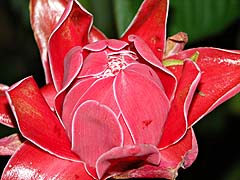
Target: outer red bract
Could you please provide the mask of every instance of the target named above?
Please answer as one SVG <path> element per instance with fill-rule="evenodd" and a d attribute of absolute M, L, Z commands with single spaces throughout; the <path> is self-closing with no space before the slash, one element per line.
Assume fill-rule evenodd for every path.
<path fill-rule="evenodd" d="M 178 169 L 189 167 L 196 158 L 198 151 L 196 139 L 191 126 L 220 104 L 240 92 L 240 53 L 236 51 L 230 51 L 213 48 L 199 48 L 183 50 L 188 36 L 183 32 L 168 38 L 165 44 L 166 32 L 166 23 L 169 1 L 165 0 L 145 0 L 128 29 L 119 40 L 109 39 L 92 25 L 92 15 L 88 12 L 75 0 L 65 1 L 57 0 L 53 2 L 49 0 L 30 0 L 31 24 L 39 47 L 45 72 L 47 85 L 39 89 L 33 78 L 28 77 L 9 87 L 2 86 L 0 97 L 4 100 L 0 107 L 0 117 L 10 117 L 0 119 L 1 123 L 11 126 L 9 103 L 21 134 L 26 140 L 10 159 L 2 175 L 2 179 L 57 179 L 106 179 L 111 177 L 116 179 L 131 178 L 161 178 L 172 179 L 176 178 Z M 0 147 L 9 147 L 20 139 L 9 138 L 0 140 Z M 12 154 L 9 149 L 6 154 Z"/>

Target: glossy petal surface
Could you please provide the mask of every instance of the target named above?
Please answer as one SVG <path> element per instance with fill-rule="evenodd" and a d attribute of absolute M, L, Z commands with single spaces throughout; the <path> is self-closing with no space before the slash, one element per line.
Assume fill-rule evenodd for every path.
<path fill-rule="evenodd" d="M 11 135 L 0 139 L 0 153 L 1 157 L 3 154 L 4 156 L 8 155 L 12 155 L 22 143 L 18 134 L 17 135 L 16 133 Z"/>
<path fill-rule="evenodd" d="M 71 48 L 75 46 L 79 46 L 83 47 L 84 45 L 88 43 L 88 34 L 90 30 L 92 23 L 92 16 L 81 6 L 75 1 L 69 1 L 68 5 L 64 13 L 50 37 L 49 42 L 49 46 L 48 50 L 50 59 L 49 58 L 50 64 L 51 72 L 53 80 L 55 86 L 58 91 L 61 89 L 63 81 L 64 67 L 64 58 L 66 54 Z"/>
<path fill-rule="evenodd" d="M 83 68 L 82 69 L 79 75 L 79 78 L 84 77 L 92 76 L 96 76 L 104 71 L 107 67 L 107 65 L 108 61 L 106 52 L 92 52 L 94 53 L 90 53 L 84 60 Z"/>
<path fill-rule="evenodd" d="M 63 123 L 64 123 L 66 128 L 66 129 L 71 132 L 68 132 L 71 138 L 71 134 L 72 122 L 73 116 L 76 110 L 84 101 L 91 100 L 95 100 L 102 104 L 106 105 L 107 106 L 117 115 L 119 114 L 119 110 L 116 103 L 114 99 L 113 90 L 113 78 L 109 77 L 111 78 L 99 79 L 101 80 L 95 80 L 95 78 L 91 79 L 92 78 L 85 80 L 87 81 L 81 81 L 77 84 L 72 89 L 66 96 L 64 101 L 64 105 L 62 117 Z"/>
<path fill-rule="evenodd" d="M 89 43 L 91 43 L 101 40 L 107 39 L 107 37 L 98 29 L 94 26 L 92 26 L 89 36 Z"/>
<path fill-rule="evenodd" d="M 46 81 L 48 83 L 52 81 L 47 53 L 47 47 L 48 41 L 52 32 L 58 23 L 58 22 L 63 14 L 64 11 L 67 6 L 67 0 L 30 0 L 30 16 L 31 24 L 38 47 L 40 51 L 42 62 L 44 68 Z M 92 27 L 90 33 L 89 38 L 89 42 L 94 42 L 100 40 L 106 39 L 105 35 L 99 30 L 95 27 Z"/>
<path fill-rule="evenodd" d="M 83 162 L 74 162 L 58 158 L 50 154 L 45 151 L 43 151 L 29 142 L 25 142 L 17 152 L 12 157 L 5 168 L 1 178 L 1 180 L 17 180 L 22 179 L 26 180 L 39 179 L 43 179 L 74 180 L 79 179 L 90 180 L 94 179 L 88 175 L 85 170 Z"/>
<path fill-rule="evenodd" d="M 91 166 L 95 168 L 95 164 L 99 156 L 112 148 L 121 146 L 122 142 L 122 131 L 119 123 L 116 116 L 112 110 L 108 106 L 103 105 L 96 101 L 91 100 L 89 101 L 85 101 L 76 111 L 74 115 L 73 122 L 73 132 L 72 147 L 73 151 L 77 153 L 81 157 L 79 158 Z"/>
<path fill-rule="evenodd" d="M 114 84 L 114 92 L 119 108 L 120 109 L 126 124 L 128 127 L 133 139 L 135 143 L 144 144 L 151 144 L 155 145 L 158 144 L 162 134 L 162 129 L 166 119 L 169 108 L 169 102 L 163 90 L 156 83 L 152 81 L 140 74 L 125 69 L 125 70 L 119 73 L 116 78 Z M 144 88 L 148 91 L 143 91 Z"/>
<path fill-rule="evenodd" d="M 74 113 L 73 109 L 77 107 L 74 106 L 77 106 L 77 103 L 82 96 L 83 96 L 85 92 L 96 80 L 94 78 L 90 78 L 81 81 L 75 84 L 65 97 L 63 104 L 62 115 L 62 120 L 66 130 L 68 133 L 69 137 L 71 137 L 72 125 L 72 118 L 74 114 Z M 60 107 L 62 105 L 61 103 Z"/>
<path fill-rule="evenodd" d="M 186 135 L 186 136 L 190 136 L 187 134 L 191 133 L 189 131 L 191 131 L 192 137 L 192 148 L 186 152 L 182 166 L 183 168 L 187 168 L 191 166 L 194 161 L 196 160 L 198 153 L 198 147 L 197 140 L 195 134 L 193 130 L 193 128 L 189 128 L 189 129 Z"/>
<path fill-rule="evenodd" d="M 9 127 L 14 127 L 15 125 L 15 121 L 9 105 L 5 93 L 9 87 L 5 85 L 1 84 L 0 85 L 0 123 L 5 125 Z"/>
<path fill-rule="evenodd" d="M 201 77 L 201 73 L 200 70 L 196 64 L 192 61 L 185 61 L 184 66 L 182 71 L 182 75 L 178 83 L 178 84 L 176 92 L 175 97 L 172 102 L 171 106 L 166 123 L 164 127 L 163 135 L 160 142 L 160 147 L 164 147 L 170 145 L 175 142 L 182 138 L 186 132 L 188 127 L 187 116 L 188 116 L 188 112 L 191 101 Z"/>
<path fill-rule="evenodd" d="M 70 50 L 66 55 L 64 61 L 64 72 L 62 88 L 63 88 L 62 90 L 66 89 L 72 82 L 76 77 L 80 71 L 82 67 L 83 61 L 82 53 L 82 49 L 80 47 L 76 46 Z"/>
<path fill-rule="evenodd" d="M 27 78 L 10 87 L 7 93 L 9 102 L 17 120 L 18 125 L 21 133 L 25 138 L 32 142 L 39 147 L 57 156 L 68 159 L 79 159 L 71 150 L 71 145 L 66 133 L 61 124 L 54 113 L 50 109 L 47 103 L 41 93 L 32 77 Z"/>
<path fill-rule="evenodd" d="M 44 68 L 46 81 L 48 83 L 52 81 L 48 59 L 47 54 L 47 46 L 49 37 L 63 13 L 65 8 L 67 5 L 67 0 L 53 0 L 55 1 L 49 0 L 30 0 L 30 18 L 31 24 L 38 47 L 41 55 L 42 63 Z"/>
<path fill-rule="evenodd" d="M 139 144 L 135 145 L 132 145 L 114 148 L 109 151 L 105 153 L 98 159 L 96 168 L 98 177 L 101 178 L 106 172 L 110 174 L 117 174 L 132 168 L 139 166 L 139 164 L 147 164 L 158 165 L 160 161 L 160 154 L 158 150 L 155 146 L 147 144 Z"/>
<path fill-rule="evenodd" d="M 117 115 L 119 114 L 119 110 L 117 105 L 116 102 L 113 90 L 113 83 L 114 79 L 113 77 L 109 77 L 107 78 L 103 78 L 96 81 L 88 90 L 81 99 L 80 98 L 77 106 L 76 104 L 76 107 L 81 103 L 87 100 L 95 100 L 107 106 Z"/>
<path fill-rule="evenodd" d="M 134 35 L 131 35 L 128 37 L 129 41 L 134 43 L 134 46 L 139 54 L 142 58 L 143 59 L 139 59 L 140 62 L 146 64 L 154 69 L 155 71 L 158 75 L 161 80 L 165 90 L 166 95 L 168 96 L 171 101 L 173 98 L 174 93 L 176 89 L 176 80 L 173 74 L 166 68 L 165 68 L 157 57 L 145 42 L 139 37 Z"/>
<path fill-rule="evenodd" d="M 136 169 L 131 170 L 116 177 L 120 179 L 123 178 L 156 178 L 175 179 L 178 175 L 177 171 L 183 164 L 187 163 L 191 164 L 195 159 L 197 154 L 197 149 L 196 140 L 194 134 L 193 135 L 191 128 L 182 139 L 178 143 L 160 151 L 161 160 L 159 166 L 145 165 Z"/>
<path fill-rule="evenodd" d="M 189 114 L 189 126 L 195 123 L 212 110 L 223 102 L 227 100 L 236 94 L 240 91 L 240 53 L 236 51 L 229 51 L 220 49 L 212 48 L 196 48 L 183 51 L 174 56 L 170 57 L 176 59 L 183 59 L 191 57 L 196 51 L 199 52 L 199 56 L 197 59 L 197 63 L 202 72 L 202 76 L 197 89 L 197 93 L 194 95 L 193 100 L 190 107 Z"/>
<path fill-rule="evenodd" d="M 55 88 L 53 84 L 48 84 L 46 85 L 41 88 L 41 92 L 45 99 L 45 100 L 51 109 L 54 110 L 55 97 L 57 93 Z"/>
<path fill-rule="evenodd" d="M 137 64 L 133 64 L 129 65 L 127 70 L 130 71 L 132 71 L 136 73 L 141 74 L 143 75 L 143 73 L 145 77 L 152 81 L 153 81 L 158 84 L 158 86 L 164 90 L 162 83 L 158 76 L 154 70 L 148 66 L 144 65 L 145 64 L 135 63 Z"/>
<path fill-rule="evenodd" d="M 142 38 L 148 45 L 159 59 L 161 61 L 162 59 L 164 48 L 166 36 L 166 21 L 168 10 L 168 4 L 169 4 L 168 0 L 145 0 L 142 4 L 135 17 L 125 33 L 122 37 L 121 39 L 128 41 L 127 40 L 129 35 L 133 34 L 138 36 Z"/>
<path fill-rule="evenodd" d="M 128 43 L 127 42 L 114 39 L 109 39 L 105 40 L 99 41 L 89 44 L 88 44 L 83 48 L 91 51 L 101 51 L 107 48 L 109 48 L 109 49 L 117 51 L 122 49 L 128 45 Z"/>

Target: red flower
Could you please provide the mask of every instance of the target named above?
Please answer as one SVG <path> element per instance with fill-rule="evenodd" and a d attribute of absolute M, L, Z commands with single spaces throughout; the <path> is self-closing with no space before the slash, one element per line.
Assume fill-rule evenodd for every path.
<path fill-rule="evenodd" d="M 31 16 L 31 22 L 40 51 L 46 77 L 47 85 L 40 90 L 32 77 L 27 77 L 4 91 L 15 117 L 20 131 L 26 140 L 11 158 L 2 175 L 2 179 L 49 179 L 53 178 L 62 179 L 105 179 L 111 177 L 116 178 L 138 178 L 151 177 L 173 179 L 177 176 L 178 168 L 190 166 L 197 156 L 197 144 L 192 127 L 195 123 L 221 103 L 230 98 L 240 91 L 240 53 L 236 51 L 230 51 L 213 48 L 198 48 L 182 51 L 187 39 L 186 34 L 180 33 L 169 38 L 165 44 L 166 28 L 166 18 L 169 2 L 165 0 L 145 0 L 129 28 L 119 40 L 107 39 L 99 30 L 92 26 L 92 16 L 76 0 L 70 0 L 68 4 L 62 0 L 55 1 L 56 5 L 47 0 L 32 0 L 30 4 Z M 6 103 L 1 105 L 1 114 L 7 114 Z"/>

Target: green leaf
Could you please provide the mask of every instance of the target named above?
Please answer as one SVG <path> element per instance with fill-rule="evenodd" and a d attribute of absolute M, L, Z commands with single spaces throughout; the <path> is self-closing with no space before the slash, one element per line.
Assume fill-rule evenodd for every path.
<path fill-rule="evenodd" d="M 238 158 L 237 158 L 232 162 L 234 163 L 229 164 L 228 167 L 227 171 L 222 175 L 224 175 L 223 179 L 231 180 L 235 180 L 239 179 L 240 175 L 240 170 L 239 172 L 240 166 L 240 162 Z"/>
<path fill-rule="evenodd" d="M 22 22 L 23 23 L 25 23 L 23 24 L 27 26 L 31 25 L 29 23 L 29 16 L 28 11 L 25 10 L 28 9 L 29 3 L 28 1 L 11 0 L 10 3 L 12 10 L 13 8 L 14 13 L 18 13 L 16 14 L 20 15 Z"/>
<path fill-rule="evenodd" d="M 239 9 L 240 5 L 240 0 L 180 0 L 171 0 L 170 7 L 169 21 L 168 23 L 169 31 L 169 35 L 172 35 L 176 33 L 181 31 L 186 32 L 189 36 L 189 41 L 192 42 L 211 35 L 216 34 L 223 30 L 232 23 L 238 18 L 240 17 L 240 13 Z"/>
<path fill-rule="evenodd" d="M 182 65 L 185 63 L 181 60 L 175 59 L 169 59 L 165 60 L 162 62 L 165 67 L 174 66 L 178 65 Z"/>
<path fill-rule="evenodd" d="M 240 117 L 240 110 L 239 112 L 240 106 L 240 93 L 237 94 L 237 95 L 233 97 L 227 102 L 229 110 L 227 111 L 231 112 L 231 114 L 235 115 Z"/>
<path fill-rule="evenodd" d="M 114 7 L 114 11 L 117 30 L 117 31 L 119 37 L 126 29 L 127 28 L 134 17 L 139 7 L 143 0 L 115 0 L 113 1 Z"/>
<path fill-rule="evenodd" d="M 92 11 L 93 7 L 92 3 L 94 3 L 90 0 L 78 0 L 84 8 L 85 8 L 89 11 Z"/>

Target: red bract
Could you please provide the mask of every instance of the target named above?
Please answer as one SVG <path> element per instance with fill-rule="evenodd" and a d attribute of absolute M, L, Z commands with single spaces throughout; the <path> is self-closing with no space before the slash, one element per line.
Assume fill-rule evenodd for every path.
<path fill-rule="evenodd" d="M 119 40 L 106 38 L 104 34 L 92 26 L 92 15 L 88 12 L 75 0 L 66 1 L 32 0 L 30 4 L 31 22 L 40 51 L 46 77 L 47 85 L 39 89 L 33 78 L 28 77 L 15 84 L 5 91 L 9 103 L 14 114 L 20 131 L 26 140 L 10 159 L 2 175 L 2 179 L 93 179 L 106 179 L 111 177 L 116 179 L 131 178 L 158 178 L 175 179 L 179 167 L 188 168 L 196 158 L 198 150 L 195 136 L 191 126 L 221 103 L 232 97 L 240 91 L 240 53 L 236 51 L 230 51 L 213 48 L 197 48 L 182 51 L 188 36 L 183 32 L 169 38 L 166 43 L 166 23 L 169 1 L 165 0 L 145 0 L 128 29 Z M 1 108 L 4 115 L 8 114 L 5 103 Z"/>
<path fill-rule="evenodd" d="M 8 105 L 8 101 L 5 94 L 5 91 L 7 91 L 9 87 L 3 84 L 0 84 L 0 103 L 1 101 L 0 106 L 0 123 L 5 125 L 9 127 L 14 127 L 13 120 L 13 116 L 12 116 L 10 107 Z"/>
<path fill-rule="evenodd" d="M 9 87 L 5 85 L 1 84 L 0 85 L 0 123 L 6 126 L 11 128 L 15 127 L 13 113 L 12 115 L 11 110 L 8 104 L 8 101 L 5 95 L 5 91 L 7 91 Z M 21 144 L 20 135 L 19 135 L 15 133 L 13 134 L 8 136 L 0 139 L 0 155 L 12 155 Z"/>

